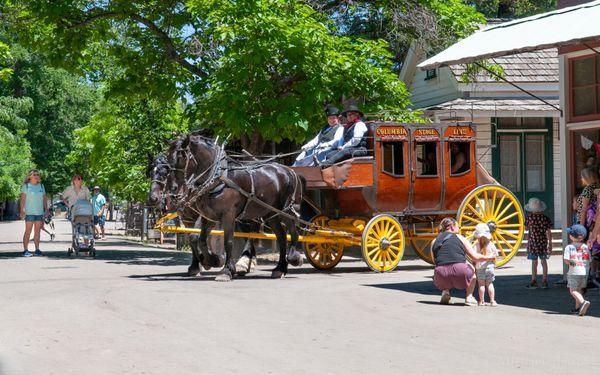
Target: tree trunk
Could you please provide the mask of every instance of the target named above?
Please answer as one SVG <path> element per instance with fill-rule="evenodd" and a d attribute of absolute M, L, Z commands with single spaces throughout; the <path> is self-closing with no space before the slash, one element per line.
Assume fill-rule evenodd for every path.
<path fill-rule="evenodd" d="M 252 135 L 244 134 L 241 137 L 241 143 L 243 148 L 250 153 L 254 155 L 262 155 L 264 148 L 266 142 L 258 130 L 254 129 Z"/>
<path fill-rule="evenodd" d="M 514 7 L 513 0 L 500 0 L 498 4 L 498 10 L 497 14 L 498 18 L 504 19 L 505 18 L 514 18 Z"/>

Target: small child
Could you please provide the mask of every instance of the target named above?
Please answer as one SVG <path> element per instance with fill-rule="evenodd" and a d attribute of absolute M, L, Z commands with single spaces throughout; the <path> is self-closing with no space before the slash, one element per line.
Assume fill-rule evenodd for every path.
<path fill-rule="evenodd" d="M 491 306 L 495 307 L 498 305 L 495 299 L 495 289 L 493 283 L 495 280 L 495 261 L 491 260 L 492 261 L 480 261 L 476 262 L 475 266 L 479 289 L 479 306 L 485 306 L 485 289 L 487 288 Z M 485 256 L 498 255 L 498 251 L 494 244 L 490 241 L 492 237 L 488 225 L 484 223 L 480 223 L 475 227 L 474 236 L 476 240 L 475 246 L 475 251 Z"/>
<path fill-rule="evenodd" d="M 546 204 L 538 198 L 532 197 L 525 206 L 525 210 L 529 212 L 525 220 L 525 226 L 529 231 L 528 243 L 527 247 L 528 259 L 532 261 L 532 273 L 530 282 L 525 288 L 533 289 L 538 287 L 537 280 L 537 273 L 538 259 L 541 260 L 543 274 L 541 286 L 545 289 L 548 288 L 548 269 L 547 260 L 551 250 L 552 236 L 551 232 L 552 222 L 543 212 L 546 208 Z"/>
<path fill-rule="evenodd" d="M 565 247 L 563 258 L 565 264 L 569 264 L 569 269 L 567 275 L 567 284 L 569 291 L 575 302 L 575 307 L 571 312 L 582 316 L 586 315 L 591 303 L 584 299 L 582 293 L 583 289 L 587 287 L 587 275 L 589 267 L 590 257 L 590 252 L 587 246 L 584 242 L 587 235 L 587 231 L 584 226 L 577 224 L 567 229 L 571 243 Z"/>

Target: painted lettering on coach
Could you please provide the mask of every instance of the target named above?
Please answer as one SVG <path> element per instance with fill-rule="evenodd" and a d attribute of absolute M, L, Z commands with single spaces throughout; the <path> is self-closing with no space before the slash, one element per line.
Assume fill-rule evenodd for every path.
<path fill-rule="evenodd" d="M 376 136 L 383 141 L 404 141 L 407 139 L 408 133 L 407 129 L 401 126 L 379 126 L 376 131 Z"/>
<path fill-rule="evenodd" d="M 467 141 L 475 139 L 475 133 L 474 129 L 470 126 L 449 126 L 445 132 L 444 137 L 449 140 L 460 141 L 460 140 Z"/>
<path fill-rule="evenodd" d="M 417 141 L 439 140 L 439 133 L 436 129 L 430 128 L 418 128 L 413 131 L 413 138 Z"/>

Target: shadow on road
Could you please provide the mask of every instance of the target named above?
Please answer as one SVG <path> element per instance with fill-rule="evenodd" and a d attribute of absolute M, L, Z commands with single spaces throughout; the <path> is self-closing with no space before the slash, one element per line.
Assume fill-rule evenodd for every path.
<path fill-rule="evenodd" d="M 77 259 L 98 260 L 113 264 L 138 265 L 173 266 L 186 266 L 190 264 L 191 254 L 185 252 L 140 250 L 110 250 L 98 249 L 96 258 L 91 258 L 81 254 L 77 256 Z M 73 256 L 69 257 L 66 250 L 62 251 L 44 251 L 44 257 L 51 259 L 66 259 L 73 258 Z M 22 257 L 22 252 L 1 252 L 0 259 L 6 259 Z"/>
<path fill-rule="evenodd" d="M 565 285 L 553 285 L 553 282 L 560 280 L 560 275 L 550 275 L 551 288 L 530 290 L 523 287 L 529 282 L 529 275 L 509 275 L 507 276 L 497 276 L 494 285 L 496 290 L 497 300 L 500 305 L 507 305 L 524 308 L 541 310 L 548 314 L 568 314 L 573 306 L 573 301 Z M 386 289 L 424 295 L 440 296 L 440 292 L 435 287 L 432 281 L 420 281 L 418 282 L 375 284 L 369 284 L 364 286 Z M 592 304 L 587 316 L 600 317 L 600 294 L 598 289 L 590 289 L 585 296 Z M 464 301 L 464 291 L 453 291 L 453 302 Z M 425 304 L 439 304 L 433 301 L 416 301 Z M 461 302 L 455 305 L 463 305 Z"/>

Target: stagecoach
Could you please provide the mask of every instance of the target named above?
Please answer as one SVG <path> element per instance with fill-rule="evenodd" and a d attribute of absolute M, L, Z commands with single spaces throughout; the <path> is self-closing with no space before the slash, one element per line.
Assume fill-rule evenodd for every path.
<path fill-rule="evenodd" d="M 520 248 L 524 233 L 524 216 L 520 203 L 510 191 L 496 182 L 477 161 L 475 128 L 468 123 L 412 124 L 385 122 L 369 122 L 367 135 L 369 155 L 352 158 L 330 166 L 293 167 L 294 171 L 307 181 L 300 222 L 305 231 L 300 237 L 308 261 L 317 269 L 326 270 L 334 268 L 342 258 L 346 248 L 360 246 L 365 263 L 376 272 L 392 271 L 402 258 L 408 243 L 419 258 L 431 263 L 430 243 L 437 235 L 437 226 L 443 217 L 456 216 L 462 234 L 471 239 L 476 224 L 486 223 L 489 227 L 499 254 L 497 265 L 505 265 Z M 168 215 L 157 222 L 157 230 L 184 233 L 199 233 L 199 229 L 164 224 L 177 214 Z M 235 232 L 234 237 L 272 240 L 276 237 L 267 231 L 257 233 Z M 258 201 L 256 197 L 248 192 L 243 192 L 247 199 Z M 223 235 L 223 231 L 213 230 L 210 235 Z M 283 215 L 287 214 L 274 209 L 275 214 Z"/>
<path fill-rule="evenodd" d="M 339 263 L 347 246 L 361 246 L 363 259 L 372 270 L 382 272 L 394 270 L 404 255 L 405 246 L 409 243 L 416 255 L 431 264 L 430 243 L 437 235 L 437 225 L 443 217 L 456 216 L 462 233 L 469 239 L 477 223 L 486 223 L 492 232 L 493 240 L 499 251 L 498 266 L 507 263 L 518 251 L 524 235 L 524 218 L 521 204 L 510 191 L 496 182 L 476 160 L 475 128 L 467 123 L 427 124 L 406 124 L 383 122 L 368 123 L 370 156 L 354 158 L 326 168 L 316 167 L 294 167 L 295 171 L 307 180 L 307 201 L 316 213 L 312 219 L 314 234 L 302 238 L 307 259 L 315 268 L 323 270 L 331 269 Z M 349 235 L 336 241 L 321 241 L 321 237 L 328 236 L 323 229 Z M 316 237 L 319 241 L 310 241 Z"/>

